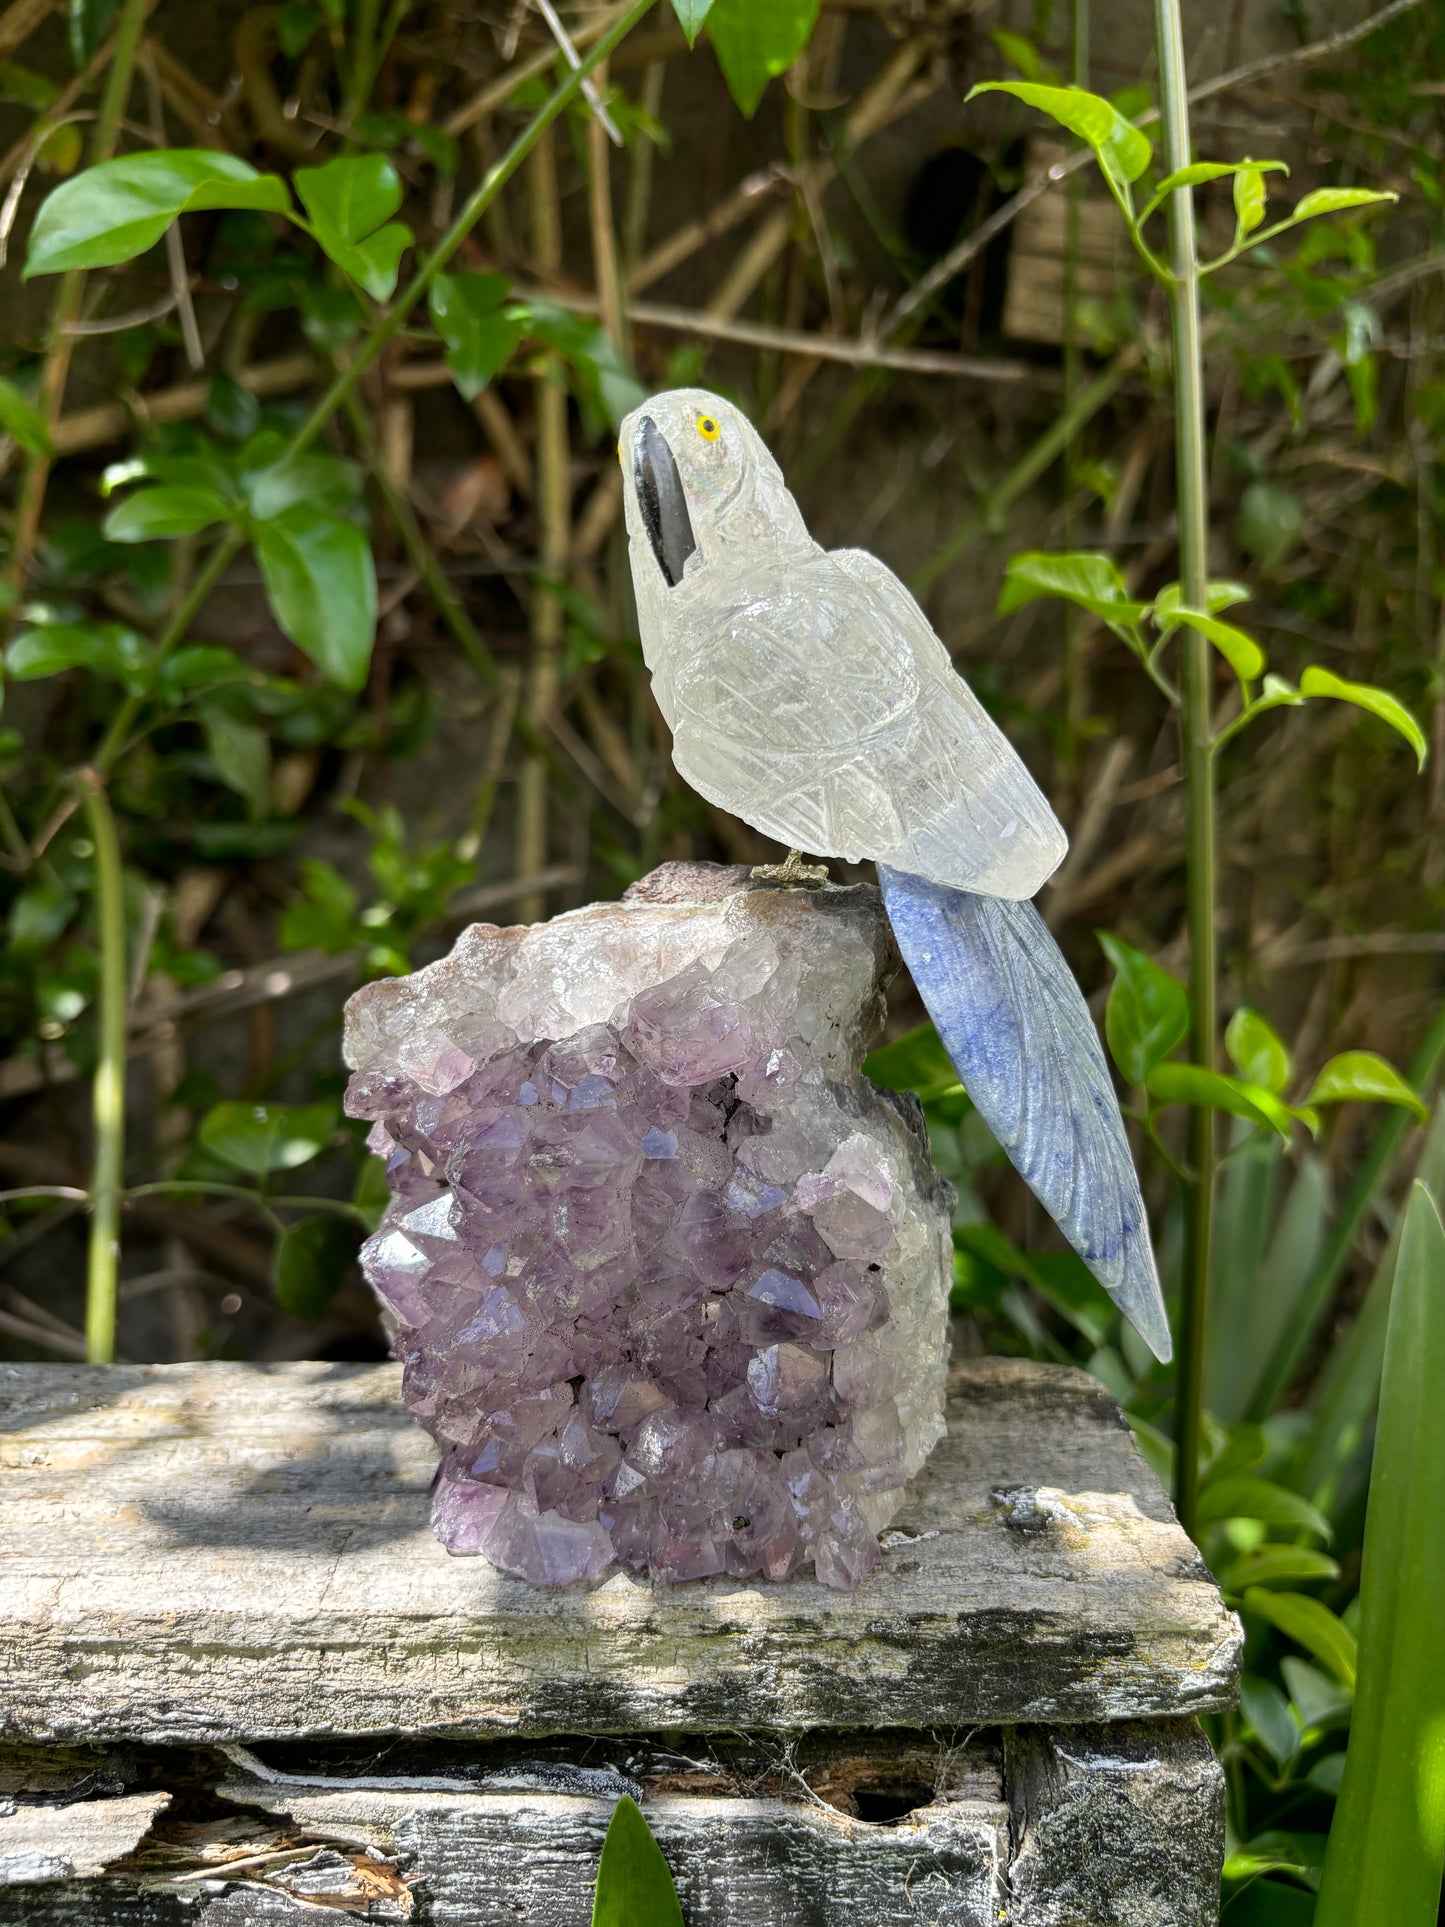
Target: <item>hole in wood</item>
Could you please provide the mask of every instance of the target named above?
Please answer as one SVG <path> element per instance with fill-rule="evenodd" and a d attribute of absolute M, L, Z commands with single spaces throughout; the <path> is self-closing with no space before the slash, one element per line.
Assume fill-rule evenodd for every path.
<path fill-rule="evenodd" d="M 896 1824 L 918 1809 L 932 1804 L 935 1794 L 933 1786 L 917 1782 L 904 1782 L 856 1789 L 851 1798 L 858 1820 L 883 1825 Z"/>

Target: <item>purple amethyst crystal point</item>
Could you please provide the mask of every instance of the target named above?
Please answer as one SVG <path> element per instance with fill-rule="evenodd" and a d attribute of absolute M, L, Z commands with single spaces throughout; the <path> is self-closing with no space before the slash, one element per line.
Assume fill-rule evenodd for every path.
<path fill-rule="evenodd" d="M 409 978 L 369 984 L 347 1006 L 348 1110 L 373 1122 L 370 1145 L 386 1159 L 393 1200 L 362 1258 L 392 1330 L 407 1403 L 444 1450 L 431 1513 L 442 1544 L 542 1586 L 588 1582 L 618 1563 L 667 1582 L 713 1577 L 780 1579 L 807 1567 L 834 1588 L 861 1584 L 910 1478 L 941 1434 L 952 1195 L 930 1167 L 919 1113 L 859 1076 L 896 961 L 878 893 L 868 886 L 791 891 L 715 865 L 665 865 L 615 904 L 597 904 L 534 927 L 468 929 L 449 957 Z"/>

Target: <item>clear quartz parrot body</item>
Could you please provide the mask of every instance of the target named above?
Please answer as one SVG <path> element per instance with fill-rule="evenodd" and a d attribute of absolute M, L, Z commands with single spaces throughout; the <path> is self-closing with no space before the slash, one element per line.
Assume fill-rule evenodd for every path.
<path fill-rule="evenodd" d="M 814 542 L 764 441 L 740 411 L 707 391 L 681 388 L 653 398 L 624 421 L 618 443 L 642 645 L 679 771 L 704 797 L 794 849 L 848 860 L 873 859 L 899 946 L 964 1086 L 1008 1155 L 1090 1268 L 1163 1360 L 1172 1348 L 1139 1186 L 1107 1064 L 1081 992 L 1030 899 L 1060 863 L 1068 845 L 1055 815 L 1021 760 L 963 680 L 914 599 L 882 563 L 860 550 L 825 551 Z"/>
<path fill-rule="evenodd" d="M 1023 763 L 959 675 L 916 602 L 881 562 L 859 550 L 825 552 L 812 540 L 769 452 L 746 418 L 703 390 L 679 390 L 655 399 L 623 425 L 623 457 L 644 416 L 658 428 L 678 465 L 696 545 L 677 584 L 669 584 L 654 560 L 641 492 L 626 491 L 643 648 L 681 773 L 701 794 L 789 846 L 851 861 L 872 858 L 938 883 L 1013 900 L 1033 896 L 1068 848 L 1063 830 Z M 698 419 L 720 424 L 716 440 L 699 435 Z"/>

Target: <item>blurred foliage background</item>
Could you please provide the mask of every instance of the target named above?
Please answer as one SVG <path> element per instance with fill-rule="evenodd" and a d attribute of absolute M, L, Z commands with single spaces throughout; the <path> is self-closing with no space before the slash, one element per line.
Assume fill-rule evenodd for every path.
<path fill-rule="evenodd" d="M 383 1357 L 386 1339 L 352 1260 L 385 1192 L 341 1110 L 340 1003 L 356 983 L 436 957 L 470 919 L 533 919 L 619 890 L 663 859 L 773 860 L 780 853 L 677 779 L 633 631 L 613 429 L 649 389 L 701 381 L 741 403 L 770 440 L 820 542 L 873 548 L 913 587 L 967 678 L 1014 739 L 1071 831 L 1072 852 L 1042 906 L 1102 1019 L 1113 954 L 1184 974 L 1184 827 L 1178 723 L 1104 619 L 1055 600 L 996 607 L 1016 550 L 1098 550 L 1142 600 L 1178 575 L 1166 305 L 1131 253 L 1094 169 L 1068 169 L 1066 140 L 1002 94 L 964 105 L 979 80 L 1078 78 L 1134 116 L 1152 100 L 1148 6 L 1039 0 L 721 0 L 694 51 L 672 10 L 653 9 L 533 149 L 301 454 L 285 454 L 330 383 L 371 343 L 410 243 L 422 259 L 567 69 L 543 8 L 514 0 L 332 0 L 261 7 L 14 0 L 0 12 L 0 408 L 7 684 L 0 726 L 0 1029 L 0 1358 L 82 1358 L 101 922 L 88 783 L 105 788 L 120 838 L 128 1069 L 118 1351 L 125 1359 Z M 1212 576 L 1248 585 L 1250 630 L 1292 682 L 1307 662 L 1396 693 L 1433 747 L 1424 777 L 1383 722 L 1343 703 L 1283 709 L 1220 752 L 1218 900 L 1224 1010 L 1258 1012 L 1249 1075 L 1297 1098 L 1340 1051 L 1377 1051 L 1429 1094 L 1442 1048 L 1445 861 L 1445 361 L 1445 17 L 1432 5 L 1186 5 L 1197 151 L 1287 160 L 1290 201 L 1324 183 L 1394 191 L 1397 206 L 1301 229 L 1206 284 Z M 1220 1187 L 1200 1541 L 1252 1631 L 1245 1706 L 1219 1728 L 1231 1784 L 1230 1921 L 1308 1919 L 1349 1721 L 1364 1496 L 1404 1178 L 1445 1173 L 1445 1140 L 1408 1105 L 1346 1104 L 1289 1137 L 1237 1118 Z M 962 1343 L 1084 1364 L 1116 1391 L 1167 1477 L 1171 1385 L 1068 1253 L 965 1104 L 902 979 L 877 1075 L 923 1093 L 939 1159 L 960 1190 L 955 1297 Z M 183 146 L 293 179 L 312 232 L 263 205 L 194 211 L 135 259 L 21 281 L 38 207 L 89 160 Z M 1141 1159 L 1166 1273 L 1179 1264 L 1178 1108 L 1155 1117 Z M 1227 180 L 1199 191 L 1206 253 L 1227 249 L 1235 218 Z M 585 51 L 627 8 L 574 5 L 566 28 Z M 339 205 L 327 166 L 366 160 L 365 193 Z"/>

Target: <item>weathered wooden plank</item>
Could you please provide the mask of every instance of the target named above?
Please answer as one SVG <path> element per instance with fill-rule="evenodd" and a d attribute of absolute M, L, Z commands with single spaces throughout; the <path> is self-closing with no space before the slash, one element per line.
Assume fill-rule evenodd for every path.
<path fill-rule="evenodd" d="M 0 1795 L 0 1887 L 89 1877 L 98 1873 L 133 1850 L 171 1798 L 168 1792 L 127 1794 L 117 1798 L 78 1801 L 68 1805 L 22 1804 Z"/>
<path fill-rule="evenodd" d="M 1219 1884 L 1224 1848 L 1223 1770 L 1202 1732 L 1192 1723 L 1013 1729 L 1005 1733 L 1006 1770 L 1015 1848 L 1008 1875 L 1015 1918 L 1031 1927 L 1071 1927 L 1098 1919 L 1147 1922 L 1153 1927 L 1213 1927 L 1218 1918 Z"/>
<path fill-rule="evenodd" d="M 748 1793 L 748 1744 L 669 1774 L 679 1756 L 640 1743 L 635 1750 L 643 1808 L 671 1866 L 690 1927 L 1093 1927 L 1211 1927 L 1216 1915 L 1222 1836 L 1222 1773 L 1192 1720 L 978 1736 L 954 1747 L 922 1736 L 880 1744 L 880 1776 L 901 1775 L 899 1811 L 880 1821 L 827 1804 L 779 1771 Z M 288 1890 L 337 1908 L 379 1874 L 370 1919 L 424 1919 L 433 1927 L 576 1927 L 586 1919 L 603 1836 L 615 1796 L 530 1789 L 502 1792 L 425 1789 L 414 1776 L 387 1784 L 374 1758 L 355 1781 L 342 1768 L 282 1775 L 240 1750 L 211 1787 L 211 1805 L 233 1802 L 237 1843 L 284 1844 L 282 1853 L 249 1853 L 234 1872 L 175 1865 L 184 1826 L 163 1821 L 146 1850 L 120 1863 L 109 1880 L 0 1892 L 0 1927 L 45 1927 L 81 1919 L 90 1927 L 164 1927 L 189 1918 L 217 1927 L 295 1917 Z M 797 1755 L 808 1785 L 842 1801 L 869 1759 L 817 1745 Z M 130 1770 L 166 1771 L 153 1756 Z"/>
<path fill-rule="evenodd" d="M 429 1534 L 426 1499 L 434 1448 L 400 1406 L 395 1366 L 217 1364 L 114 1368 L 23 1364 L 0 1369 L 0 1735 L 41 1740 L 205 1741 L 323 1734 L 716 1731 L 1127 1719 L 1223 1707 L 1233 1700 L 1240 1634 L 1108 1396 L 1081 1372 L 986 1359 L 956 1369 L 948 1435 L 923 1472 L 877 1571 L 855 1595 L 831 1592 L 808 1579 L 777 1585 L 716 1579 L 667 1590 L 619 1574 L 590 1592 L 548 1593 L 443 1551 Z"/>

